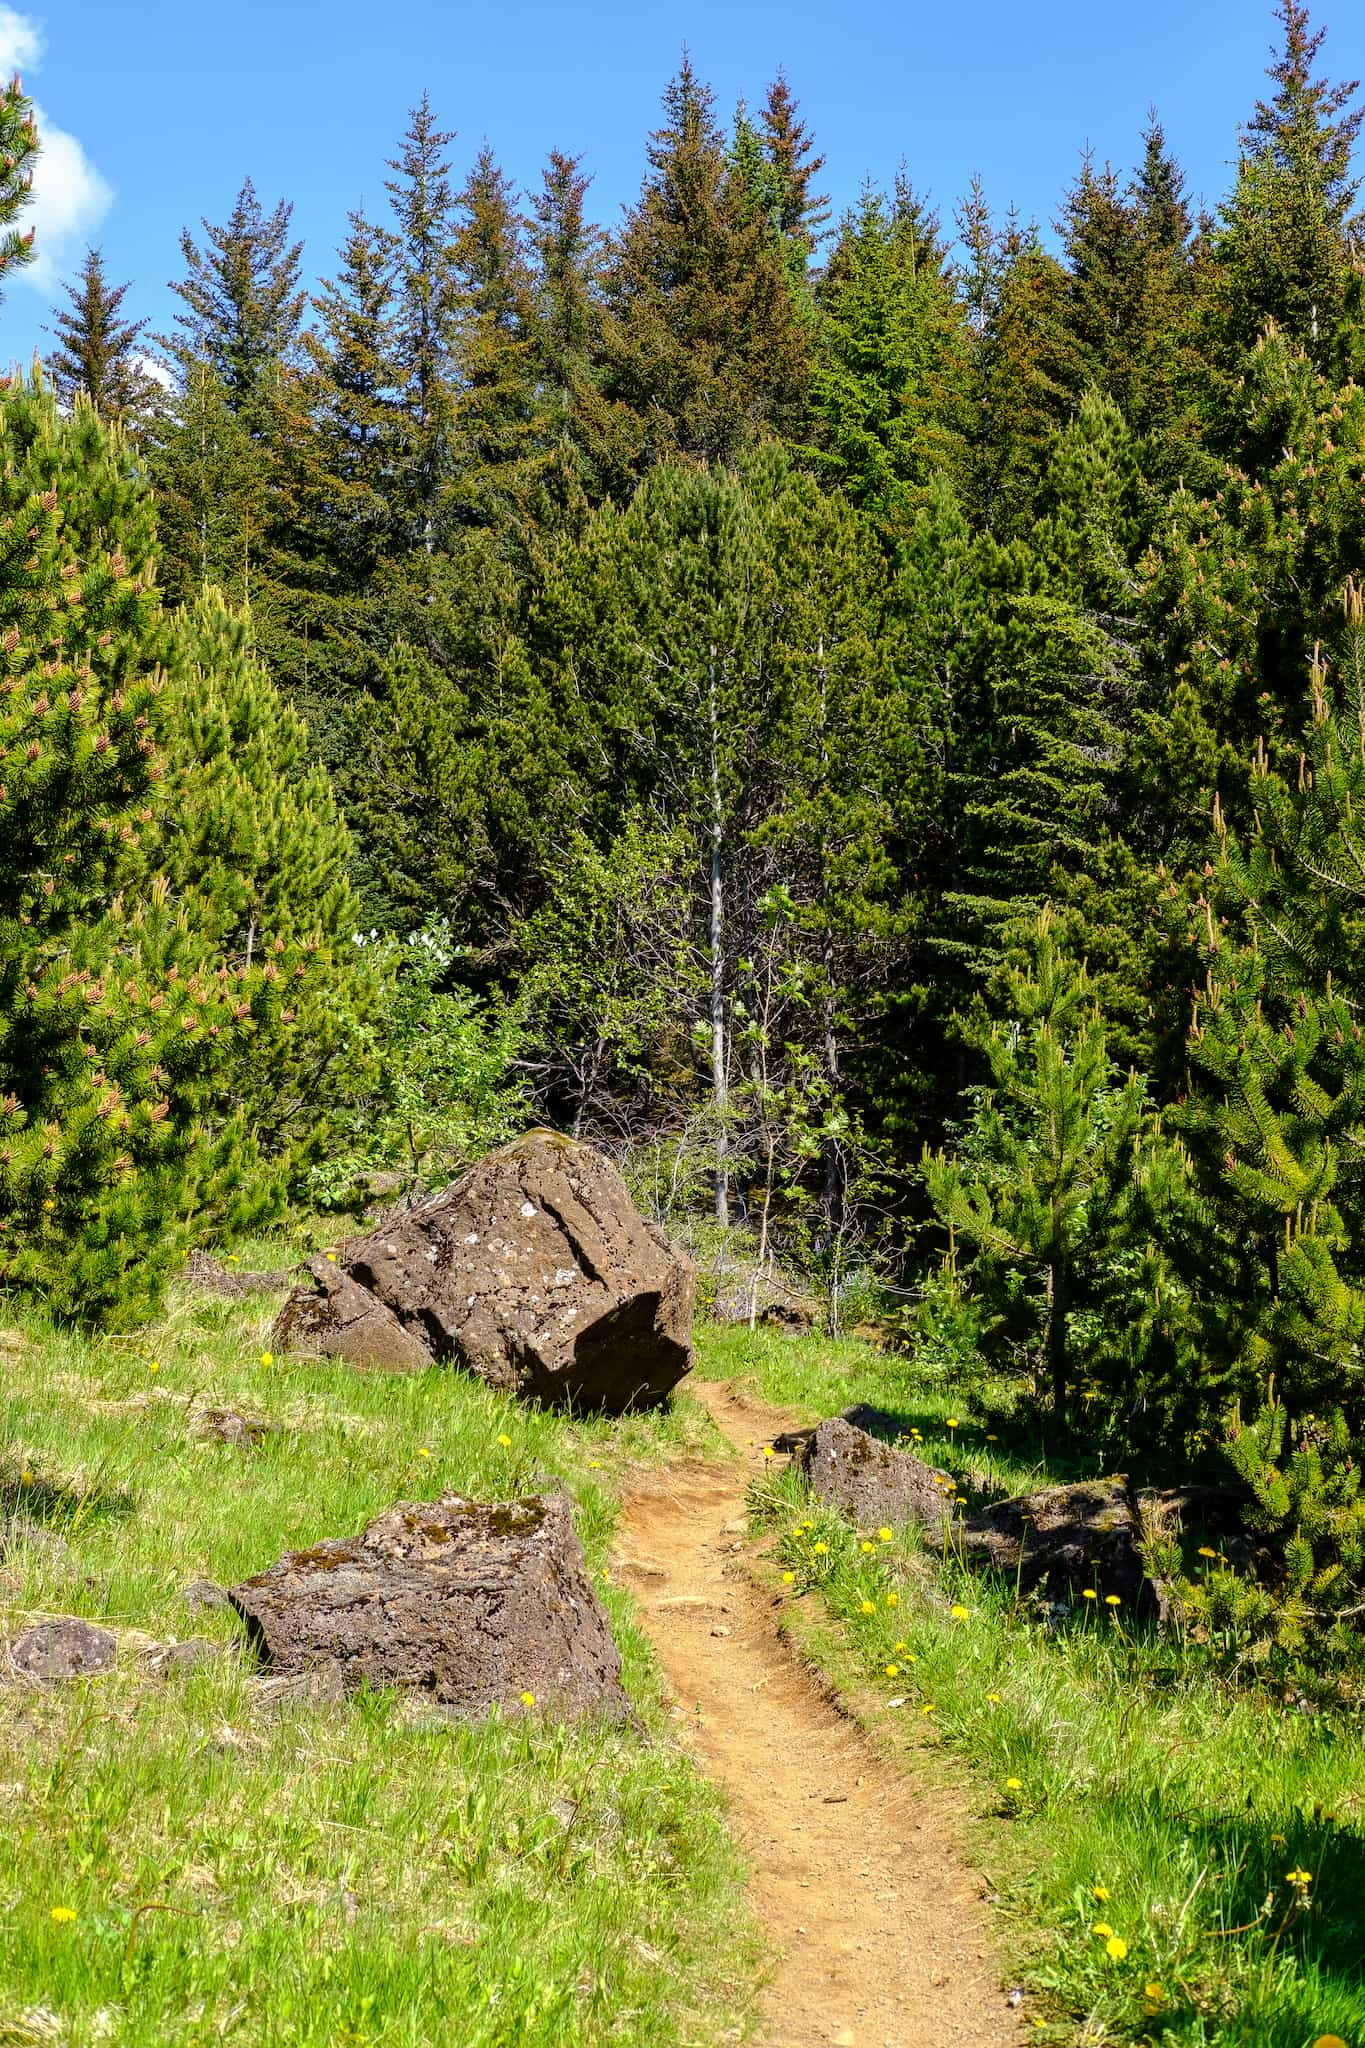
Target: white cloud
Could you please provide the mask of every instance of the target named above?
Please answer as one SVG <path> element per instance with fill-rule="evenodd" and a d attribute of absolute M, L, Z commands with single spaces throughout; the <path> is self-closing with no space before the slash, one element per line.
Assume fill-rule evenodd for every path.
<path fill-rule="evenodd" d="M 35 229 L 34 260 L 14 275 L 48 297 L 59 279 L 71 272 L 79 262 L 81 251 L 112 203 L 114 191 L 92 162 L 78 139 L 57 125 L 35 104 L 41 150 L 34 176 L 32 203 L 19 218 L 21 226 Z M 0 3 L 0 79 L 40 66 L 47 44 L 40 22 L 8 5 Z"/>
<path fill-rule="evenodd" d="M 7 5 L 0 5 L 0 72 L 6 80 L 15 73 L 38 66 L 44 53 L 45 41 L 41 27 L 38 23 Z"/>

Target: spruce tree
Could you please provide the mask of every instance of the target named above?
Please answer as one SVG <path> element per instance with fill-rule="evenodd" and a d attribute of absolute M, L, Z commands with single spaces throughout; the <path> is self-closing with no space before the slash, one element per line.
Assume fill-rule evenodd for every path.
<path fill-rule="evenodd" d="M 946 266 L 946 254 L 935 219 L 903 181 L 891 202 L 869 188 L 856 214 L 846 216 L 819 292 L 821 318 L 812 375 L 810 403 L 820 474 L 893 527 L 905 518 L 934 473 L 960 468 L 968 369 L 966 334 Z"/>
<path fill-rule="evenodd" d="M 615 247 L 608 280 L 604 349 L 610 393 L 634 413 L 640 467 L 677 454 L 727 462 L 762 432 L 782 432 L 797 422 L 807 375 L 807 335 L 778 242 L 743 177 L 734 171 L 714 115 L 712 95 L 686 59 L 664 95 L 665 124 L 650 140 L 649 173 Z"/>
<path fill-rule="evenodd" d="M 296 356 L 307 296 L 300 284 L 302 243 L 289 241 L 292 203 L 282 200 L 266 215 L 250 177 L 245 179 L 227 220 L 219 226 L 203 219 L 204 244 L 201 248 L 187 228 L 180 243 L 186 274 L 170 285 L 185 309 L 175 315 L 172 334 L 164 340 L 178 363 L 206 363 L 222 386 L 232 410 L 249 415 L 265 378 Z"/>
<path fill-rule="evenodd" d="M 1206 309 L 1206 343 L 1211 360 L 1226 378 L 1235 377 L 1238 359 L 1271 323 L 1299 343 L 1319 370 L 1340 368 L 1343 319 L 1356 294 L 1353 248 L 1359 224 L 1355 210 L 1360 186 L 1352 174 L 1352 157 L 1365 109 L 1354 105 L 1357 81 L 1333 83 L 1313 73 L 1327 31 L 1312 28 L 1309 7 L 1300 0 L 1281 0 L 1275 14 L 1283 29 L 1283 40 L 1268 73 L 1275 89 L 1269 100 L 1260 100 L 1243 134 L 1237 184 L 1219 214 Z"/>
<path fill-rule="evenodd" d="M 536 384 L 534 283 L 526 246 L 526 224 L 519 211 L 516 194 L 485 143 L 455 201 L 455 233 L 450 249 L 454 338 L 452 372 L 456 391 L 453 424 L 455 476 L 452 482 L 451 518 L 523 532 L 539 466 L 539 400 Z"/>
<path fill-rule="evenodd" d="M 606 258 L 606 238 L 588 217 L 585 204 L 589 181 L 578 160 L 555 150 L 547 160 L 539 192 L 533 198 L 529 235 L 534 264 L 534 352 L 540 407 L 538 431 L 543 451 L 541 523 L 572 522 L 607 495 L 620 495 L 629 489 L 629 464 L 634 441 L 631 414 L 605 395 L 601 354 L 602 293 Z"/>
<path fill-rule="evenodd" d="M 34 260 L 34 229 L 22 233 L 17 224 L 25 208 L 31 203 L 33 172 L 41 148 L 31 100 L 24 94 L 20 77 L 16 72 L 0 95 L 0 292 L 8 275 Z"/>
<path fill-rule="evenodd" d="M 776 225 L 801 270 L 820 245 L 830 217 L 827 197 L 811 189 L 826 164 L 800 114 L 800 104 L 791 90 L 781 69 L 768 90 L 759 123 L 765 157 L 776 178 Z"/>
<path fill-rule="evenodd" d="M 121 310 L 129 285 L 112 286 L 106 277 L 100 248 L 89 248 L 77 282 L 64 286 L 69 306 L 55 310 L 53 329 L 57 342 L 47 361 L 59 397 L 69 406 L 83 393 L 102 417 L 135 431 L 156 402 L 159 388 L 143 367 L 141 345 L 147 322 L 124 320 Z"/>
<path fill-rule="evenodd" d="M 405 397 L 405 457 L 399 502 L 407 544 L 432 553 L 439 534 L 438 504 L 453 468 L 451 362 L 455 317 L 455 279 L 452 250 L 455 234 L 455 207 L 447 149 L 454 136 L 438 128 L 425 93 L 411 114 L 398 157 L 388 161 L 394 176 L 385 182 L 393 208 L 396 243 L 396 282 L 395 355 Z"/>

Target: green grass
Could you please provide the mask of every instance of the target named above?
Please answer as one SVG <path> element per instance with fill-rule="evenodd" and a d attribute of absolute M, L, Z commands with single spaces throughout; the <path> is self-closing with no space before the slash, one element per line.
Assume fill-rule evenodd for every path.
<path fill-rule="evenodd" d="M 619 1484 L 628 1473 L 710 1439 L 696 1406 L 623 1422 L 574 1422 L 517 1407 L 455 1372 L 396 1378 L 266 1355 L 271 1299 L 235 1306 L 185 1296 L 147 1338 L 89 1342 L 29 1325 L 24 1349 L 0 1355 L 0 1514 L 16 1507 L 61 1537 L 0 1558 L 0 1639 L 49 1614 L 80 1614 L 121 1631 L 120 1665 L 112 1676 L 42 1692 L 0 1682 L 0 2040 L 128 2044 L 461 2044 L 461 2048 L 624 2043 L 683 2048 L 740 2038 L 756 1977 L 756 1950 L 720 1803 L 666 1732 L 653 1666 L 622 1591 L 603 1584 L 639 1725 L 566 1729 L 527 1714 L 462 1724 L 391 1692 L 265 1706 L 230 1613 L 191 1613 L 182 1592 L 197 1577 L 229 1584 L 292 1548 L 356 1530 L 396 1499 L 454 1490 L 491 1499 L 519 1494 L 547 1473 L 570 1486 L 592 1572 L 603 1572 Z M 275 1428 L 256 1450 L 196 1440 L 189 1410 L 208 1402 L 261 1416 Z M 149 1669 L 148 1647 L 196 1635 L 227 1652 L 166 1678 Z M 262 1246 L 243 1264 L 282 1261 L 284 1248 Z"/>
<path fill-rule="evenodd" d="M 812 1507 L 798 1478 L 783 1471 L 755 1490 L 754 1507 L 786 1584 L 790 1629 L 916 1768 L 952 1776 L 975 1808 L 975 1848 L 1006 1911 L 1036 2039 L 1057 2042 L 1147 2042 L 1167 2048 L 1307 2048 L 1325 2033 L 1365 2048 L 1365 1736 L 1358 1713 L 1310 1708 L 1225 1680 L 1195 1647 L 1134 1626 L 1122 1611 L 1092 1612 L 1050 1633 L 1017 1607 L 1012 1586 L 986 1582 L 899 1530 L 889 1543 Z M 916 1381 L 913 1365 L 857 1345 L 718 1331 L 704 1345 L 704 1372 L 748 1380 L 765 1396 L 816 1416 L 871 1399 L 920 1430 L 928 1458 L 1004 1487 L 1046 1475 L 1023 1424 L 999 1430 L 1000 1406 L 974 1410 L 970 1396 Z M 1097 1926 L 1110 1928 L 1127 1953 L 1112 1958 Z M 1296 1868 L 1312 1873 L 1307 1888 L 1287 1881 Z"/>

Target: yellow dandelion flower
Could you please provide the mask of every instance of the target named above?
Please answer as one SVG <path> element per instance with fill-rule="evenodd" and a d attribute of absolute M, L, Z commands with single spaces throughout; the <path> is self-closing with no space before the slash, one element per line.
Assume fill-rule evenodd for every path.
<path fill-rule="evenodd" d="M 1023 1784 L 1021 1780 L 1016 1777 L 1010 1777 L 1005 1781 L 1007 1790 L 1015 1791 L 1023 1789 Z"/>
<path fill-rule="evenodd" d="M 1106 1953 L 1113 1961 L 1121 1961 L 1125 1959 L 1128 1953 L 1128 1945 L 1123 1939 L 1117 1936 L 1112 1936 L 1106 1943 Z"/>
<path fill-rule="evenodd" d="M 1348 2048 L 1348 2044 L 1340 2036 L 1333 2034 L 1318 2036 L 1313 2043 L 1311 2048 Z"/>
<path fill-rule="evenodd" d="M 1092 1896 L 1098 1901 L 1102 1903 L 1107 1902 L 1110 1896 L 1108 1889 L 1102 1885 L 1097 1885 L 1093 1887 Z"/>
<path fill-rule="evenodd" d="M 950 1429 L 954 1429 L 959 1426 L 958 1418 L 951 1417 L 946 1419 L 946 1426 Z"/>
<path fill-rule="evenodd" d="M 524 1707 L 529 1708 L 535 1706 L 535 1695 L 529 1691 L 523 1691 L 520 1696 L 521 1703 Z"/>
<path fill-rule="evenodd" d="M 74 1922 L 78 1917 L 75 1909 L 64 1905 L 52 1907 L 49 1918 L 56 1924 L 68 1924 Z"/>
<path fill-rule="evenodd" d="M 893 1539 L 893 1532 L 891 1528 L 884 1526 L 878 1530 L 879 1540 L 884 1543 L 890 1543 Z"/>
<path fill-rule="evenodd" d="M 1103 1921 L 1093 1924 L 1092 1933 L 1098 1938 L 1108 1938 L 1113 1936 L 1113 1929 L 1109 1923 Z"/>
<path fill-rule="evenodd" d="M 1201 1557 L 1208 1559 L 1215 1559 L 1218 1553 L 1212 1548 L 1208 1546 L 1200 1546 L 1197 1554 Z"/>
<path fill-rule="evenodd" d="M 887 1593 L 885 1597 L 885 1603 L 888 1608 L 895 1608 L 898 1604 L 899 1596 L 897 1592 L 893 1590 Z"/>
<path fill-rule="evenodd" d="M 603 1583 L 610 1584 L 610 1574 L 609 1569 L 603 1568 L 601 1575 Z"/>
<path fill-rule="evenodd" d="M 963 1605 L 955 1604 L 950 1610 L 951 1617 L 957 1620 L 965 1620 L 970 1618 L 970 1610 Z"/>
<path fill-rule="evenodd" d="M 337 1254 L 330 1252 L 326 1252 L 326 1259 L 328 1263 L 337 1263 Z"/>
<path fill-rule="evenodd" d="M 602 1461 L 594 1459 L 589 1461 L 589 1469 L 595 1470 L 600 1469 Z"/>
<path fill-rule="evenodd" d="M 1286 1873 L 1287 1882 L 1300 1888 L 1308 1886 L 1311 1882 L 1311 1872 L 1298 1867 Z"/>
<path fill-rule="evenodd" d="M 502 1447 L 511 1447 L 512 1439 L 504 1433 L 499 1435 L 496 1442 Z"/>
<path fill-rule="evenodd" d="M 424 1458 L 430 1458 L 432 1454 L 429 1448 L 425 1446 L 419 1446 L 417 1452 L 418 1456 Z"/>
<path fill-rule="evenodd" d="M 860 1610 L 863 1615 L 872 1615 L 875 1611 L 875 1603 L 865 1598 L 861 1603 Z"/>
<path fill-rule="evenodd" d="M 32 1471 L 26 1468 L 20 1472 L 20 1485 L 26 1487 L 34 1485 L 34 1475 Z"/>
<path fill-rule="evenodd" d="M 1276 1846 L 1284 1846 L 1286 1843 L 1286 1838 L 1283 1834 L 1277 1833 L 1272 1835 L 1270 1839 L 1272 1844 Z"/>
<path fill-rule="evenodd" d="M 885 1675 L 890 1678 L 894 1678 L 900 1675 L 900 1668 L 898 1664 L 894 1663 L 889 1663 L 885 1668 Z"/>
<path fill-rule="evenodd" d="M 793 1571 L 788 1570 L 783 1572 L 782 1577 L 783 1583 L 789 1585 L 794 1583 L 795 1575 Z"/>
<path fill-rule="evenodd" d="M 986 1695 L 986 1699 L 988 1703 L 997 1704 L 1001 1703 L 1001 1696 L 996 1692 L 991 1692 Z"/>
<path fill-rule="evenodd" d="M 1118 1607 L 1121 1603 L 1120 1596 L 1113 1594 L 1105 1596 L 1105 1604 L 1112 1608 Z"/>
<path fill-rule="evenodd" d="M 813 1554 L 818 1555 L 823 1555 L 827 1554 L 827 1546 L 825 1542 L 818 1541 L 812 1546 Z"/>
<path fill-rule="evenodd" d="M 1144 1986 L 1144 1996 L 1151 2004 L 1159 2004 L 1165 1998 L 1162 1986 L 1156 1982 L 1151 1982 Z M 1322 2043 L 1315 2044 L 1315 2048 L 1322 2048 Z"/>
<path fill-rule="evenodd" d="M 874 1554 L 875 1546 L 870 1540 L 864 1540 L 860 1546 L 862 1553 L 867 1554 Z"/>
<path fill-rule="evenodd" d="M 154 1374 L 159 1373 L 161 1368 L 159 1361 L 154 1360 L 149 1363 L 149 1371 Z"/>
<path fill-rule="evenodd" d="M 1083 1597 L 1092 1602 L 1097 1601 L 1098 1597 L 1096 1590 L 1088 1588 L 1083 1589 Z"/>
<path fill-rule="evenodd" d="M 936 1711 L 936 1705 L 933 1703 L 924 1703 L 921 1708 L 921 1712 L 926 1715 L 931 1714 Z"/>
<path fill-rule="evenodd" d="M 44 1211 L 51 1211 L 56 1208 L 55 1202 L 51 1197 L 43 1201 L 43 1207 Z"/>
<path fill-rule="evenodd" d="M 263 1366 L 269 1368 L 273 1363 L 273 1354 L 268 1350 L 261 1352 L 260 1361 Z"/>
<path fill-rule="evenodd" d="M 893 1646 L 893 1650 L 897 1653 L 905 1651 L 907 1647 L 906 1641 L 897 1641 Z"/>
<path fill-rule="evenodd" d="M 988 1433 L 985 1440 L 988 1442 L 994 1442 L 998 1441 L 998 1436 L 993 1433 Z"/>

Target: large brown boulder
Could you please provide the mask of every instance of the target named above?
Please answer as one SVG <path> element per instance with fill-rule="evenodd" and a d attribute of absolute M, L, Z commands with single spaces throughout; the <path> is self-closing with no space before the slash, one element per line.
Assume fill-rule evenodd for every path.
<path fill-rule="evenodd" d="M 369 1683 L 416 1688 L 432 1699 L 474 1714 L 497 1704 L 513 1710 L 532 1704 L 569 1716 L 591 1709 L 624 1712 L 619 1653 L 588 1577 L 566 1496 L 551 1495 L 498 1504 L 476 1503 L 448 1494 L 434 1503 L 399 1503 L 372 1522 L 360 1536 L 286 1554 L 266 1571 L 230 1589 L 228 1596 L 271 1672 L 280 1677 L 323 1671 L 344 1691 Z"/>
<path fill-rule="evenodd" d="M 616 1413 L 661 1401 L 691 1367 L 692 1267 L 658 1229 L 639 1215 L 615 1166 L 595 1149 L 549 1132 L 534 1133 L 488 1156 L 437 1195 L 345 1246 L 336 1262 L 316 1258 L 309 1267 L 316 1285 L 292 1295 L 276 1325 L 276 1343 L 343 1356 L 355 1363 L 409 1368 L 441 1361 L 463 1365 L 496 1386 L 549 1403 Z"/>
<path fill-rule="evenodd" d="M 993 1504 L 967 1518 L 960 1527 L 960 1541 L 968 1561 L 981 1568 L 994 1569 L 1015 1582 L 1022 1594 L 1045 1592 L 1048 1597 L 1073 1602 L 1093 1593 L 1097 1605 L 1109 1596 L 1117 1596 L 1126 1611 L 1156 1612 L 1160 1602 L 1148 1576 L 1142 1549 L 1144 1533 L 1141 1517 L 1126 1480 L 1122 1476 L 1081 1483 L 1057 1485 Z"/>

